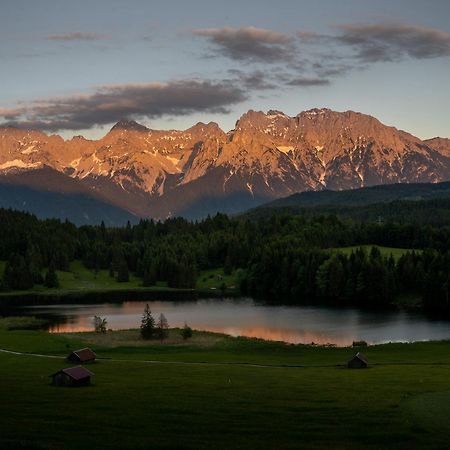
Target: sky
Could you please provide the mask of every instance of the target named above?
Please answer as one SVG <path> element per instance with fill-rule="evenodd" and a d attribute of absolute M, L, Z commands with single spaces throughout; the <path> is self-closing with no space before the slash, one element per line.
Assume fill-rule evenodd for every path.
<path fill-rule="evenodd" d="M 271 0 L 186 1 L 164 0 L 0 0 L 0 123 L 39 129 L 69 138 L 75 134 L 97 139 L 123 118 L 133 119 L 153 129 L 185 129 L 200 121 L 215 121 L 226 131 L 233 129 L 237 118 L 250 109 L 266 111 L 274 108 L 293 116 L 304 110 L 324 107 L 339 111 L 354 110 L 375 116 L 384 123 L 407 131 L 421 138 L 450 137 L 450 1 L 446 0 Z"/>

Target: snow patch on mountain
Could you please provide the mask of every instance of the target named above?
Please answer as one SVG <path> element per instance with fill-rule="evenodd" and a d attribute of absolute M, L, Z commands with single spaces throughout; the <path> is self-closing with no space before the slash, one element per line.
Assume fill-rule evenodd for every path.
<path fill-rule="evenodd" d="M 39 151 L 35 148 L 35 144 L 32 144 L 25 149 L 21 151 L 22 154 L 27 155 L 38 152 Z"/>
<path fill-rule="evenodd" d="M 292 146 L 277 146 L 277 149 L 281 152 L 285 154 L 286 154 L 294 150 L 294 147 Z"/>
<path fill-rule="evenodd" d="M 15 159 L 16 160 L 7 161 L 4 163 L 0 164 L 0 170 L 3 170 L 11 168 L 17 168 L 30 169 L 39 167 L 43 164 L 41 162 L 29 163 L 27 163 L 21 160 Z"/>
<path fill-rule="evenodd" d="M 76 168 L 78 166 L 82 158 L 83 157 L 79 157 L 79 158 L 72 160 L 69 165 L 71 166 L 69 167 Z"/>

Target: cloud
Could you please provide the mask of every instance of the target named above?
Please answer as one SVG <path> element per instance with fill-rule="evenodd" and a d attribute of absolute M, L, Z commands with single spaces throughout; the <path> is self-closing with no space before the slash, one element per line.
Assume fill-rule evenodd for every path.
<path fill-rule="evenodd" d="M 228 81 L 240 84 L 246 89 L 252 91 L 268 90 L 275 89 L 279 86 L 274 78 L 273 73 L 269 74 L 267 72 L 260 70 L 256 70 L 247 72 L 237 69 L 231 69 L 227 72 L 234 78 Z"/>
<path fill-rule="evenodd" d="M 19 108 L 10 108 L 12 109 L 4 108 L 0 108 L 0 117 L 1 117 L 7 120 L 15 120 L 21 116 L 22 110 Z"/>
<path fill-rule="evenodd" d="M 271 30 L 252 27 L 246 27 L 238 28 L 227 27 L 221 28 L 197 29 L 192 31 L 194 35 L 207 38 L 208 41 L 216 47 L 222 55 L 235 60 L 244 60 L 268 62 L 274 62 L 284 60 L 288 60 L 292 58 L 292 49 L 291 45 L 293 38 L 287 34 L 276 32 Z"/>
<path fill-rule="evenodd" d="M 338 27 L 342 34 L 336 38 L 339 43 L 352 47 L 356 50 L 356 57 L 366 62 L 391 61 L 395 61 L 403 58 L 407 56 L 414 59 L 426 59 L 450 56 L 450 34 L 441 30 L 414 25 L 396 24 L 374 24 L 372 25 L 342 25 Z"/>
<path fill-rule="evenodd" d="M 296 32 L 298 38 L 302 41 L 306 43 L 315 43 L 329 37 L 328 35 L 325 35 L 314 32 L 302 30 Z"/>
<path fill-rule="evenodd" d="M 54 34 L 47 36 L 47 40 L 56 41 L 90 41 L 101 40 L 102 36 L 96 33 L 88 32 L 70 32 L 72 33 Z"/>
<path fill-rule="evenodd" d="M 401 24 L 387 24 L 347 24 L 335 26 L 339 34 L 331 35 L 321 34 L 305 31 L 300 31 L 296 34 L 302 44 L 309 44 L 313 46 L 334 47 L 334 59 L 350 59 L 357 60 L 363 63 L 388 62 L 400 61 L 407 57 L 414 59 L 426 59 L 450 56 L 450 34 L 442 30 L 415 25 Z"/>
<path fill-rule="evenodd" d="M 88 129 L 94 126 L 112 123 L 123 117 L 147 117 L 152 118 L 166 116 L 179 116 L 201 111 L 226 113 L 231 105 L 242 102 L 247 98 L 242 89 L 229 82 L 220 82 L 193 80 L 184 80 L 165 83 L 132 84 L 114 85 L 99 87 L 94 93 L 76 96 L 58 97 L 33 101 L 31 104 L 12 109 L 0 109 L 0 117 L 10 121 L 9 125 L 14 125 L 51 131 Z"/>
<path fill-rule="evenodd" d="M 330 80 L 329 80 L 325 78 L 315 78 L 299 77 L 295 77 L 285 83 L 289 86 L 307 87 L 310 86 L 322 86 L 330 84 Z"/>

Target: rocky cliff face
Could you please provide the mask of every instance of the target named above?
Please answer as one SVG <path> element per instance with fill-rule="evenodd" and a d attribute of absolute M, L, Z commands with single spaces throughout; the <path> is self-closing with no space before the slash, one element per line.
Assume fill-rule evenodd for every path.
<path fill-rule="evenodd" d="M 437 182 L 450 179 L 450 140 L 439 138 L 423 141 L 405 132 L 384 125 L 373 117 L 350 111 L 341 113 L 325 109 L 313 109 L 291 117 L 279 111 L 260 112 L 249 111 L 238 120 L 235 129 L 225 134 L 215 123 L 199 123 L 184 131 L 171 130 L 167 131 L 149 129 L 133 121 L 121 120 L 101 140 L 93 141 L 78 136 L 66 141 L 56 135 L 49 136 L 39 131 L 0 127 L 0 180 L 9 178 L 20 179 L 16 173 L 34 171 L 38 174 L 52 170 L 76 181 L 95 196 L 142 216 L 160 218 L 181 214 L 191 217 L 198 217 L 218 211 L 236 212 L 268 200 L 307 190 L 320 190 L 325 188 L 337 190 L 392 183 Z M 45 185 L 46 181 L 34 175 L 32 183 Z"/>
<path fill-rule="evenodd" d="M 436 137 L 435 138 L 429 139 L 424 141 L 425 144 L 431 147 L 436 150 L 443 155 L 447 157 L 450 157 L 450 139 L 446 138 Z"/>

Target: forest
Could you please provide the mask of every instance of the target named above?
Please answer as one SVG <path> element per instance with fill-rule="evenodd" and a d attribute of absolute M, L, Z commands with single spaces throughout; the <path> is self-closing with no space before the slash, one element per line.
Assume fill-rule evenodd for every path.
<path fill-rule="evenodd" d="M 142 220 L 137 224 L 119 228 L 109 228 L 104 225 L 77 227 L 68 221 L 50 220 L 39 220 L 31 214 L 3 209 L 0 213 L 0 261 L 4 261 L 4 272 L 0 274 L 2 291 L 27 290 L 36 285 L 45 285 L 50 289 L 58 284 L 55 271 L 68 271 L 70 262 L 77 260 L 92 271 L 106 270 L 118 281 L 126 281 L 131 273 L 140 278 L 143 286 L 153 286 L 158 281 L 164 281 L 171 288 L 195 288 L 198 275 L 202 270 L 223 268 L 224 273 L 235 273 L 241 294 L 266 299 L 276 303 L 299 303 L 353 305 L 364 308 L 385 308 L 390 306 L 399 295 L 415 295 L 420 297 L 423 307 L 431 311 L 449 313 L 450 271 L 450 227 L 399 223 L 392 221 L 362 221 L 330 214 L 302 215 L 273 215 L 255 218 L 235 217 L 219 214 L 197 222 L 191 222 L 181 218 L 172 218 L 162 222 Z M 397 258 L 380 252 L 376 246 L 368 250 L 356 248 L 353 252 L 339 252 L 336 248 L 362 245 L 395 247 L 409 250 Z"/>

